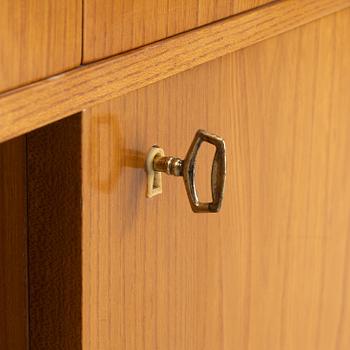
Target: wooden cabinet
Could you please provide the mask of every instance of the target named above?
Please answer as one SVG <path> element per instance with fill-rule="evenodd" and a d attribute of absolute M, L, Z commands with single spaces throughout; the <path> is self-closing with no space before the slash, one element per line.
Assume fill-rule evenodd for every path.
<path fill-rule="evenodd" d="M 349 265 L 350 261 L 350 154 L 350 98 L 350 1 L 280 1 L 101 62 L 89 64 L 58 77 L 0 96 L 0 138 L 10 140 L 0 145 L 0 252 L 0 263 L 7 268 L 0 270 L 0 305 L 6 312 L 0 312 L 0 346 L 5 349 L 177 349 L 260 349 L 348 349 L 350 345 Z M 150 147 L 156 143 L 169 155 L 184 156 L 197 129 L 204 129 L 223 137 L 226 143 L 227 170 L 224 202 L 220 213 L 196 214 L 191 211 L 182 179 L 162 174 L 163 194 L 146 199 L 145 157 Z M 200 197 L 209 201 L 213 147 L 203 144 L 198 155 L 197 178 Z"/>

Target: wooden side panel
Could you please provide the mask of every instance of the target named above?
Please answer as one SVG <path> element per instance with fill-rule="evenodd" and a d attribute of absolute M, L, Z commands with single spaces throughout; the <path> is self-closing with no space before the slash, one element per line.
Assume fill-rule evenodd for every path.
<path fill-rule="evenodd" d="M 169 37 L 173 35 L 223 18 L 273 1 L 273 0 L 192 0 L 188 1 L 176 0 L 106 0 L 102 2 L 97 0 L 84 0 L 84 48 L 83 59 L 85 63 L 135 48 L 154 41 Z"/>
<path fill-rule="evenodd" d="M 29 282 L 30 349 L 47 350 L 74 349 L 81 350 L 81 172 L 80 141 L 81 137 L 80 116 L 77 115 L 32 132 L 27 137 L 28 165 L 28 233 Z"/>
<path fill-rule="evenodd" d="M 81 61 L 82 29 L 82 0 L 44 0 L 1 0 L 0 23 L 0 92 L 64 71 L 79 65 Z"/>
<path fill-rule="evenodd" d="M 27 349 L 28 338 L 27 287 L 27 242 L 26 219 L 26 182 L 25 178 L 26 172 L 26 156 L 25 152 L 26 146 L 25 137 L 20 137 L 7 142 L 0 144 L 0 349 L 5 350 L 23 350 Z"/>
<path fill-rule="evenodd" d="M 348 95 L 350 83 L 350 9 L 341 12 L 196 68 L 86 111 L 83 120 L 83 259 L 83 349 L 306 349 L 349 349 L 350 345 L 350 137 L 350 100 Z M 181 178 L 163 177 L 163 194 L 151 200 L 145 198 L 146 181 L 143 166 L 145 154 L 151 145 L 160 144 L 168 154 L 181 156 L 185 154 L 195 132 L 200 127 L 223 136 L 226 140 L 228 165 L 225 201 L 220 214 L 200 215 L 191 213 Z M 204 154 L 203 164 L 210 161 Z M 202 178 L 201 186 L 209 184 Z"/>

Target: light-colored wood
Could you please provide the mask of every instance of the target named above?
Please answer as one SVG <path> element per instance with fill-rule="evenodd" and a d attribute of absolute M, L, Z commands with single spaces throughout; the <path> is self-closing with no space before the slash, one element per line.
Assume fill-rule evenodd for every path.
<path fill-rule="evenodd" d="M 79 65 L 81 61 L 82 29 L 82 0 L 44 0 L 1 0 L 0 21 L 0 91 L 8 90 L 69 69 Z"/>
<path fill-rule="evenodd" d="M 82 149 L 83 157 L 83 272 L 83 349 L 228 349 L 289 349 L 346 350 L 350 348 L 350 151 L 350 95 L 350 10 L 348 9 L 284 34 L 226 56 L 91 109 L 84 113 Z M 192 214 L 181 178 L 163 176 L 163 194 L 150 200 L 145 198 L 146 179 L 143 167 L 146 152 L 151 145 L 158 144 L 169 154 L 184 156 L 197 128 L 203 128 L 223 136 L 226 140 L 228 168 L 225 200 L 220 214 Z"/>
<path fill-rule="evenodd" d="M 190 0 L 186 1 L 176 0 L 106 0 L 102 1 L 96 0 L 84 0 L 84 45 L 83 58 L 84 62 L 89 62 L 106 57 L 144 45 L 173 35 L 238 13 L 272 1 L 273 0 Z"/>
<path fill-rule="evenodd" d="M 49 350 L 68 349 L 81 350 L 81 268 L 81 162 L 80 141 L 81 129 L 80 116 L 78 115 L 34 131 L 27 136 L 28 163 L 27 167 L 28 197 L 28 239 L 29 313 L 29 323 L 30 349 L 45 349 Z"/>
<path fill-rule="evenodd" d="M 11 93 L 0 96 L 0 142 L 53 122 L 92 106 L 112 99 L 137 89 L 156 82 L 226 54 L 248 46 L 334 12 L 350 6 L 350 0 L 306 0 L 302 2 L 295 0 L 289 0 L 280 2 L 216 23 L 140 49 L 97 64 L 89 65 Z"/>
<path fill-rule="evenodd" d="M 82 12 L 81 0 L 44 1 L 36 0 L 5 0 L 1 2 L 0 17 L 0 92 L 11 89 L 80 65 L 81 60 Z M 27 137 L 23 136 L 0 145 L 0 350 L 24 350 L 29 348 L 29 307 L 28 294 L 29 284 L 27 279 L 28 271 L 27 242 L 28 238 L 27 231 L 26 141 Z M 17 122 L 13 121 L 14 127 Z"/>
<path fill-rule="evenodd" d="M 19 137 L 0 145 L 0 350 L 23 350 L 27 349 L 28 340 L 27 283 L 27 242 L 26 219 L 26 156 L 25 152 L 26 146 L 25 137 Z"/>

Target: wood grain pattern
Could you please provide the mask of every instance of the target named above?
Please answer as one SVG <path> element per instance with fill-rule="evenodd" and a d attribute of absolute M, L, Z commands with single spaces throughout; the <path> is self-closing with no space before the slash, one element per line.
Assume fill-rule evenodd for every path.
<path fill-rule="evenodd" d="M 83 241 L 83 349 L 288 349 L 347 350 L 350 346 L 350 209 L 350 118 L 350 100 L 348 94 L 350 83 L 350 10 L 348 9 L 303 27 L 218 59 L 86 111 L 83 120 Z M 226 195 L 221 214 L 196 215 L 191 212 L 181 178 L 163 177 L 164 194 L 151 200 L 145 198 L 146 180 L 143 165 L 145 154 L 152 144 L 160 144 L 168 154 L 184 156 L 197 128 L 203 128 L 223 136 L 227 145 L 228 166 Z"/>
<path fill-rule="evenodd" d="M 14 88 L 46 77 L 80 65 L 81 60 L 82 30 L 82 0 L 48 0 L 44 1 L 36 0 L 1 0 L 0 23 L 0 92 Z"/>
<path fill-rule="evenodd" d="M 280 2 L 210 25 L 201 28 L 134 51 L 100 63 L 83 67 L 14 92 L 0 96 L 0 141 L 6 140 L 78 112 L 95 105 L 112 99 L 161 80 L 226 54 L 246 47 L 321 17 L 350 6 L 350 0 L 306 0 L 302 2 L 295 0 L 289 0 Z"/>
<path fill-rule="evenodd" d="M 0 349 L 5 350 L 23 350 L 27 349 L 28 339 L 27 286 L 27 242 L 26 219 L 26 156 L 25 152 L 26 146 L 25 137 L 19 137 L 0 145 Z"/>
<path fill-rule="evenodd" d="M 28 251 L 29 281 L 30 349 L 56 350 L 67 349 L 81 350 L 81 178 L 80 137 L 81 133 L 80 116 L 77 115 L 28 134 L 27 139 L 28 165 Z"/>
<path fill-rule="evenodd" d="M 141 46 L 176 34 L 238 13 L 272 1 L 272 0 L 191 0 L 187 1 L 173 0 L 106 0 L 102 2 L 97 0 L 84 0 L 84 38 L 83 61 L 90 62 Z"/>

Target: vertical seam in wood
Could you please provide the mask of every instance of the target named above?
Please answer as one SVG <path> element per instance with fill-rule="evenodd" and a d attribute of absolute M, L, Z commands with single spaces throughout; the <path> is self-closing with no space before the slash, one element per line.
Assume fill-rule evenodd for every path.
<path fill-rule="evenodd" d="M 84 18 L 85 4 L 85 0 L 80 0 L 82 1 L 81 6 L 82 15 L 81 20 L 82 31 L 81 32 L 81 51 L 80 64 L 83 65 L 84 59 L 84 43 L 85 39 L 84 32 L 84 27 L 85 23 Z"/>

